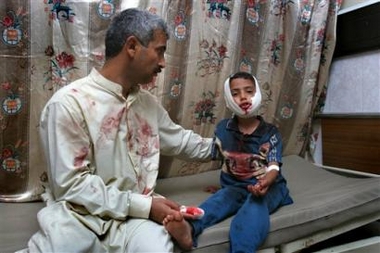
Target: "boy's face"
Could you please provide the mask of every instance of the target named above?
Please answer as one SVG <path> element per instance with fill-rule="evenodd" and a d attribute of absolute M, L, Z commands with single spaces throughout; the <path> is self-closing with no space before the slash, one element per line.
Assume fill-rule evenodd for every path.
<path fill-rule="evenodd" d="M 235 102 L 242 110 L 247 111 L 252 105 L 252 99 L 251 99 L 255 94 L 256 91 L 254 83 L 253 84 L 251 80 L 247 79 L 239 78 L 235 78 L 237 79 L 234 79 L 230 82 L 230 86 L 231 94 Z"/>

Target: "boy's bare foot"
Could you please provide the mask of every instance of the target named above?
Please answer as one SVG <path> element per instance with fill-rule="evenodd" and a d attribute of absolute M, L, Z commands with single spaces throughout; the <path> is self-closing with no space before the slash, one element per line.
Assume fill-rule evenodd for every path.
<path fill-rule="evenodd" d="M 193 243 L 192 238 L 192 230 L 191 226 L 185 219 L 179 220 L 174 217 L 170 215 L 168 215 L 163 222 L 165 227 L 169 233 L 183 250 L 191 250 L 192 248 Z"/>

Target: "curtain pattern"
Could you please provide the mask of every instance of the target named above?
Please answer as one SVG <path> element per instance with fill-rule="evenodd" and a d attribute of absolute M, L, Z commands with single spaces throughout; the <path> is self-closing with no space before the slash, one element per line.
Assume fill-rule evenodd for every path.
<path fill-rule="evenodd" d="M 308 140 L 314 110 L 319 109 L 325 95 L 327 77 L 335 44 L 335 29 L 337 13 L 342 1 L 317 0 L 313 1 L 225 0 L 155 0 L 148 1 L 126 0 L 1 0 L 0 5 L 0 26 L 2 38 L 0 45 L 0 81 L 1 85 L 0 94 L 2 109 L 0 113 L 0 187 L 0 201 L 16 202 L 38 200 L 46 182 L 45 163 L 38 137 L 38 122 L 40 113 L 44 105 L 54 92 L 71 82 L 88 74 L 92 67 L 100 67 L 104 61 L 104 35 L 110 20 L 120 10 L 133 7 L 143 8 L 161 16 L 168 22 L 171 32 L 166 55 L 166 69 L 151 83 L 141 86 L 157 95 L 175 122 L 204 136 L 211 137 L 216 123 L 222 118 L 230 116 L 230 112 L 226 110 L 222 94 L 224 80 L 235 71 L 242 70 L 256 75 L 263 93 L 263 101 L 260 111 L 265 120 L 278 126 L 282 134 L 284 143 L 284 155 L 291 154 L 304 155 L 307 150 Z M 217 168 L 215 163 L 186 162 L 169 157 L 162 157 L 160 177 L 170 177 L 196 173 Z"/>

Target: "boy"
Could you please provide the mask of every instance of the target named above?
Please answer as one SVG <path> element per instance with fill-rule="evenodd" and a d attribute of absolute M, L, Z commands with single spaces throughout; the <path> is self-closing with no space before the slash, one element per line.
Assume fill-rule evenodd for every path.
<path fill-rule="evenodd" d="M 238 72 L 227 79 L 224 85 L 224 95 L 227 107 L 234 113 L 232 118 L 222 120 L 217 126 L 215 131 L 213 155 L 214 159 L 221 158 L 221 173 L 220 180 L 222 188 L 215 193 L 199 206 L 205 212 L 202 219 L 194 220 L 179 220 L 169 214 L 164 220 L 164 225 L 180 246 L 185 249 L 190 249 L 197 244 L 197 238 L 205 228 L 209 227 L 233 215 L 229 233 L 230 241 L 230 252 L 255 252 L 264 241 L 269 231 L 269 215 L 281 206 L 293 203 L 286 185 L 287 184 L 280 171 L 282 155 L 282 141 L 278 129 L 273 125 L 265 122 L 261 116 L 256 116 L 261 102 L 261 92 L 256 78 L 245 72 Z"/>

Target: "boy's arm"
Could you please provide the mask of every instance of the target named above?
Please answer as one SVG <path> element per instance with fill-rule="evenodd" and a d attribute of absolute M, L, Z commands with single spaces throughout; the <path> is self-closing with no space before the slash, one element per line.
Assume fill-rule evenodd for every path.
<path fill-rule="evenodd" d="M 275 169 L 272 169 L 264 174 L 258 181 L 255 185 L 248 185 L 247 189 L 253 194 L 256 196 L 264 196 L 268 191 L 271 185 L 275 182 L 277 177 L 279 173 L 279 171 Z M 276 163 L 272 162 L 269 166 Z"/>

